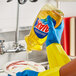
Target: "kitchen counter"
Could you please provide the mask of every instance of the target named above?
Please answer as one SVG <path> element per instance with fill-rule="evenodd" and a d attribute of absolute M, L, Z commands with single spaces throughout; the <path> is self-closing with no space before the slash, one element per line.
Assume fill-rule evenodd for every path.
<path fill-rule="evenodd" d="M 1 74 L 0 72 L 0 76 L 8 76 L 8 74 L 4 72 L 2 72 Z"/>

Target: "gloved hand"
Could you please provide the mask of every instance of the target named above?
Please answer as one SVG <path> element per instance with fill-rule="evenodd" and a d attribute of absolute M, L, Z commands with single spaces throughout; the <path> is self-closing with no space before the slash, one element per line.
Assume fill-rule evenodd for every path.
<path fill-rule="evenodd" d="M 52 19 L 49 15 L 47 18 L 47 22 L 49 27 L 49 30 L 46 42 L 46 46 L 47 46 L 53 43 L 60 43 L 61 37 L 63 30 L 64 26 L 64 22 L 62 21 L 60 25 L 56 28 L 54 28 L 54 22 L 53 24 Z"/>
<path fill-rule="evenodd" d="M 55 67 L 57 68 L 54 68 L 47 70 L 43 72 L 38 72 L 30 70 L 24 70 L 26 71 L 16 73 L 16 76 L 59 76 L 59 71 L 60 67 Z M 10 76 L 12 75 L 7 75 Z"/>
<path fill-rule="evenodd" d="M 16 76 L 38 76 L 38 72 L 30 70 L 23 70 L 25 71 L 16 73 Z M 12 75 L 7 75 L 10 76 Z"/>
<path fill-rule="evenodd" d="M 54 28 L 54 24 L 51 17 L 49 15 L 47 18 L 47 22 L 49 27 L 49 31 L 47 37 L 46 44 L 47 48 L 46 46 L 48 60 L 50 68 L 60 67 L 68 63 L 69 61 L 70 63 L 70 59 L 69 58 L 62 47 L 59 43 L 60 43 L 61 37 L 63 30 L 64 26 L 64 22 L 62 21 L 60 25 L 56 28 Z"/>

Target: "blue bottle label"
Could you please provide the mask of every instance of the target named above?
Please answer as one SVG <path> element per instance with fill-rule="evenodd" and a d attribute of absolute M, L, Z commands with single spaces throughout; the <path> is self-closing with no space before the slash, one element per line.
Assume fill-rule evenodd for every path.
<path fill-rule="evenodd" d="M 34 25 L 34 31 L 38 38 L 43 38 L 48 35 L 49 29 L 48 23 L 47 22 L 47 18 L 45 19 L 40 19 L 38 17 Z M 52 18 L 52 20 L 54 24 L 54 27 L 56 25 L 56 21 Z"/>
<path fill-rule="evenodd" d="M 49 29 L 48 25 L 45 20 L 46 19 L 41 19 L 37 18 L 37 19 L 34 26 L 34 31 L 37 36 L 37 37 L 41 38 L 45 38 L 43 37 L 47 36 Z"/>

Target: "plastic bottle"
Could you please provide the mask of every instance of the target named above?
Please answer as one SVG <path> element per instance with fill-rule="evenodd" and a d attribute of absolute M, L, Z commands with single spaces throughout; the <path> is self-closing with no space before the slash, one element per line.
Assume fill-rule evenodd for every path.
<path fill-rule="evenodd" d="M 38 51 L 42 50 L 42 46 L 43 44 L 46 40 L 49 29 L 48 25 L 46 23 L 44 23 L 48 20 L 46 19 L 49 14 L 52 18 L 53 23 L 54 23 L 56 29 L 58 27 L 62 20 L 64 15 L 63 12 L 62 12 L 52 5 L 48 4 L 47 4 L 43 6 L 37 16 L 35 20 L 29 35 L 25 36 L 25 40 L 27 44 L 27 50 L 31 51 L 32 50 L 38 50 Z"/>

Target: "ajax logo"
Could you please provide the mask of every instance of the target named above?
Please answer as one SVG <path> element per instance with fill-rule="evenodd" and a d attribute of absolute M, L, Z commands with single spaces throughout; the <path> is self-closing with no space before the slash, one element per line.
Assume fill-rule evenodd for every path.
<path fill-rule="evenodd" d="M 45 24 L 45 22 L 39 20 L 39 18 L 37 18 L 37 20 L 34 26 L 34 30 L 36 35 L 40 38 L 45 38 L 43 37 L 47 36 L 49 29 L 48 24 Z M 43 18 L 43 20 L 44 20 L 44 19 Z"/>

